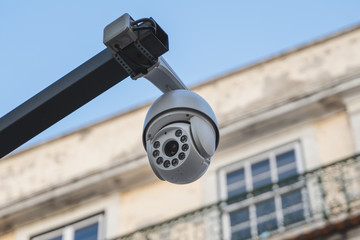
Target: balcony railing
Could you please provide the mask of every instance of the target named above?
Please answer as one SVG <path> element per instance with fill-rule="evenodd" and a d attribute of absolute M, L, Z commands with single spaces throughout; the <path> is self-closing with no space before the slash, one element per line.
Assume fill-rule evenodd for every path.
<path fill-rule="evenodd" d="M 290 229 L 309 225 L 321 221 L 326 224 L 327 222 L 349 218 L 360 214 L 360 155 L 355 155 L 346 159 L 331 164 L 264 187 L 202 208 L 158 224 L 141 229 L 129 234 L 116 238 L 116 240 L 191 240 L 250 239 L 254 239 L 265 238 L 288 231 Z M 282 209 L 282 215 L 277 217 L 278 221 L 275 228 L 271 228 L 271 231 L 258 232 L 259 225 L 255 226 L 251 226 L 251 234 L 242 233 L 232 236 L 229 218 L 229 212 L 235 210 L 230 207 L 237 205 L 236 209 L 240 209 L 247 206 L 252 203 L 262 201 L 272 196 L 284 194 L 296 191 L 300 189 L 302 193 L 301 204 L 298 203 L 299 199 L 290 197 L 287 201 L 295 201 L 293 204 L 288 202 L 292 209 Z M 301 213 L 296 209 L 302 209 Z"/>

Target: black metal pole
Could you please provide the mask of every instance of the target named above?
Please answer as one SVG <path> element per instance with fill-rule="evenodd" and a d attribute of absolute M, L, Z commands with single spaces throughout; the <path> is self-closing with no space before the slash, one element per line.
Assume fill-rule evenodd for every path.
<path fill-rule="evenodd" d="M 88 102 L 127 77 L 129 76 L 114 58 L 110 50 L 106 49 L 101 52 L 60 79 L 7 114 L 0 118 L 0 159 L 24 143 Z"/>

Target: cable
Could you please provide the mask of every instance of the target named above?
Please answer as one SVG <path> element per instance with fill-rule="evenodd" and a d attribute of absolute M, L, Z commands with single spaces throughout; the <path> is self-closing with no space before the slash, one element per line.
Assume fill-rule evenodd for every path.
<path fill-rule="evenodd" d="M 135 31 L 136 31 L 148 29 L 152 29 L 156 35 L 157 27 L 157 25 L 155 21 L 151 18 L 142 18 L 140 19 L 139 19 L 130 23 L 132 24 L 130 25 L 135 26 L 133 25 L 137 26 L 132 29 Z M 137 25 L 140 23 L 144 23 L 147 22 L 151 24 L 152 26 L 152 28 L 147 26 L 142 27 Z"/>
<path fill-rule="evenodd" d="M 135 21 L 132 22 L 131 25 L 136 25 L 141 22 L 148 22 L 152 23 L 152 24 L 156 29 L 157 25 L 156 22 L 151 18 L 143 18 L 139 19 Z"/>
<path fill-rule="evenodd" d="M 152 30 L 154 33 L 155 35 L 156 33 L 156 29 L 153 27 L 136 27 L 131 29 L 134 31 L 147 30 L 148 29 Z"/>

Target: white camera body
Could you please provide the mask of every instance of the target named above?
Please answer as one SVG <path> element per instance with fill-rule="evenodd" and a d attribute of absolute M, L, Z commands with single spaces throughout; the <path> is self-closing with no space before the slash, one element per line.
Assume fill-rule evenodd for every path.
<path fill-rule="evenodd" d="M 178 89 L 167 92 L 158 98 L 152 105 L 149 110 L 145 120 L 143 134 L 143 140 L 144 146 L 147 152 L 150 164 L 156 175 L 162 180 L 177 184 L 185 184 L 190 183 L 198 179 L 205 173 L 209 166 L 211 158 L 214 154 L 219 142 L 219 130 L 215 115 L 208 103 L 201 97 L 197 94 L 188 90 Z"/>

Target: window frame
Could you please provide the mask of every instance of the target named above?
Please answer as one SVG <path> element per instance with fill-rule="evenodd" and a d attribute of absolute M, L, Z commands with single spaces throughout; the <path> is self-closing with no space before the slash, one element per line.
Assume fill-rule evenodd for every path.
<path fill-rule="evenodd" d="M 306 183 L 304 180 L 284 186 L 280 186 L 275 190 L 265 192 L 258 195 L 235 202 L 223 205 L 223 211 L 224 213 L 222 218 L 224 233 L 224 239 L 231 239 L 232 229 L 230 218 L 230 213 L 242 209 L 248 208 L 249 214 L 249 225 L 252 237 L 260 237 L 257 233 L 257 226 L 259 218 L 266 218 L 271 214 L 260 217 L 256 216 L 256 205 L 267 200 L 274 199 L 275 205 L 275 213 L 277 226 L 276 231 L 283 232 L 285 229 L 284 217 L 288 209 L 283 209 L 281 203 L 282 199 L 281 196 L 283 195 L 300 189 L 302 198 L 302 202 L 289 208 L 302 208 L 304 212 L 304 220 L 288 225 L 290 226 L 299 224 L 310 220 L 309 211 L 309 198 Z M 293 150 L 295 155 L 295 163 L 298 174 L 304 173 L 305 169 L 304 164 L 304 160 L 302 157 L 302 151 L 299 140 L 283 145 L 235 162 L 221 168 L 219 172 L 220 195 L 220 199 L 224 201 L 228 199 L 228 195 L 227 174 L 244 168 L 244 177 L 246 192 L 253 191 L 253 186 L 251 166 L 267 159 L 269 160 L 271 182 L 274 183 L 278 181 L 278 168 L 276 164 L 276 156 Z"/>
<path fill-rule="evenodd" d="M 76 231 L 80 229 L 91 225 L 97 223 L 98 225 L 98 232 L 97 239 L 103 239 L 105 235 L 104 232 L 104 214 L 102 213 L 103 214 L 98 214 L 78 221 L 67 224 L 58 228 L 41 233 L 33 237 L 30 237 L 30 240 L 45 240 L 59 236 L 59 235 L 62 236 L 62 240 L 74 240 L 74 235 Z"/>

